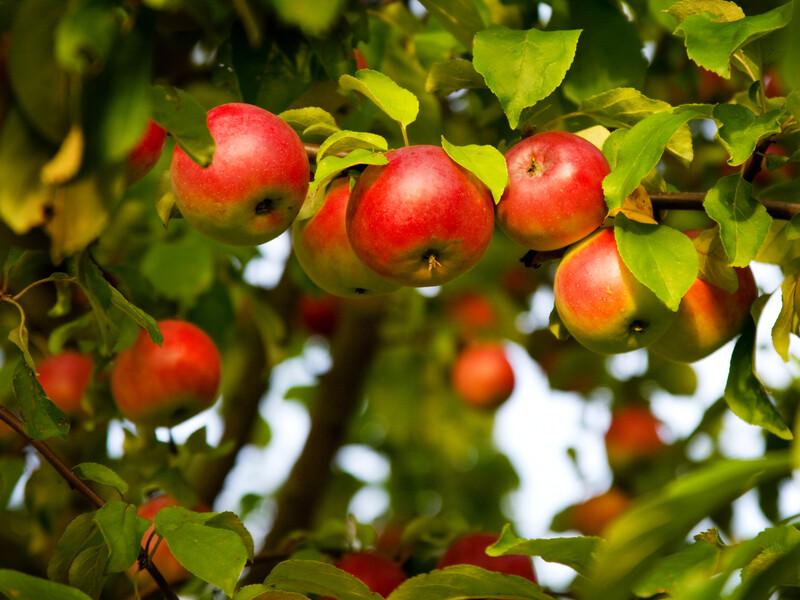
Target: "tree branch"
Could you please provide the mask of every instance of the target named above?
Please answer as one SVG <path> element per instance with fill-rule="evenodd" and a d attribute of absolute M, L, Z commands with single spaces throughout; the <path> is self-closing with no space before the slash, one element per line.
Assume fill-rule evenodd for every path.
<path fill-rule="evenodd" d="M 703 205 L 706 195 L 704 192 L 684 192 L 682 193 L 670 193 L 652 194 L 650 197 L 655 211 L 672 209 L 679 210 L 704 210 Z M 773 218 L 784 220 L 789 220 L 796 215 L 800 213 L 800 204 L 766 200 L 761 200 L 767 211 Z"/>

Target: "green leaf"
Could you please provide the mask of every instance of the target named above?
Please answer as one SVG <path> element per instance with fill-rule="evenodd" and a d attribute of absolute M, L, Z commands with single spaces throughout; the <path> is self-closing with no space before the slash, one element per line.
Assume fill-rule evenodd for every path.
<path fill-rule="evenodd" d="M 442 136 L 442 147 L 451 159 L 478 177 L 490 189 L 496 205 L 499 202 L 508 183 L 508 170 L 505 158 L 494 146 L 486 145 L 478 145 L 456 146 L 450 143 Z"/>
<path fill-rule="evenodd" d="M 625 199 L 641 182 L 657 164 L 661 158 L 667 144 L 679 129 L 699 114 L 691 109 L 679 112 L 672 111 L 655 113 L 640 121 L 627 132 L 619 144 L 616 163 L 611 173 L 604 179 L 603 184 L 606 200 L 610 210 L 621 208 Z"/>
<path fill-rule="evenodd" d="M 105 541 L 108 551 L 108 559 L 104 574 L 123 572 L 133 565 L 136 561 L 140 551 L 142 538 L 150 524 L 148 520 L 137 516 L 135 506 L 122 501 L 114 501 L 106 504 L 96 512 L 94 520 Z"/>
<path fill-rule="evenodd" d="M 72 469 L 73 473 L 81 479 L 95 482 L 113 487 L 122 495 L 126 494 L 129 488 L 128 484 L 116 473 L 107 466 L 91 462 L 85 462 L 77 465 Z"/>
<path fill-rule="evenodd" d="M 772 220 L 765 207 L 751 196 L 752 185 L 736 174 L 721 178 L 707 193 L 703 205 L 707 214 L 720 225 L 720 236 L 731 266 L 746 267 L 755 257 L 767 237 Z"/>
<path fill-rule="evenodd" d="M 36 577 L 20 572 L 7 569 L 0 569 L 0 593 L 4 594 L 9 598 L 15 600 L 40 600 L 47 599 L 70 600 L 91 600 L 90 596 L 75 588 Z"/>
<path fill-rule="evenodd" d="M 355 76 L 345 75 L 339 78 L 339 84 L 342 88 L 359 92 L 367 97 L 391 118 L 405 127 L 415 120 L 419 111 L 419 100 L 412 92 L 401 87 L 390 78 L 382 73 L 368 69 L 362 69 L 357 71 Z"/>
<path fill-rule="evenodd" d="M 751 42 L 787 25 L 791 20 L 793 3 L 789 2 L 768 12 L 731 21 L 720 20 L 718 15 L 708 12 L 687 16 L 676 29 L 675 33 L 683 34 L 688 56 L 697 64 L 725 78 L 730 78 L 730 58 L 735 52 Z"/>
<path fill-rule="evenodd" d="M 460 57 L 446 62 L 436 63 L 432 65 L 427 76 L 425 84 L 426 91 L 430 93 L 438 91 L 446 94 L 463 89 L 486 88 L 486 83 L 481 75 L 476 71 L 472 61 Z"/>
<path fill-rule="evenodd" d="M 236 532 L 207 524 L 207 522 L 215 517 L 215 513 L 197 513 L 181 507 L 165 507 L 156 514 L 154 521 L 156 533 L 164 538 L 175 558 L 186 568 L 200 579 L 218 587 L 228 596 L 233 596 L 234 589 L 248 558 L 248 551 L 240 535 Z"/>
<path fill-rule="evenodd" d="M 715 573 L 720 555 L 720 548 L 706 541 L 699 540 L 675 553 L 658 560 L 643 579 L 636 583 L 634 591 L 638 597 L 650 597 L 664 592 L 680 598 L 683 587 L 697 579 L 710 579 Z"/>
<path fill-rule="evenodd" d="M 237 591 L 232 600 L 309 600 L 308 596 L 297 593 L 284 591 L 270 590 L 263 585 L 259 584 L 245 586 Z"/>
<path fill-rule="evenodd" d="M 181 301 L 186 306 L 191 306 L 199 295 L 209 288 L 214 280 L 214 252 L 207 238 L 192 231 L 187 231 L 187 234 L 173 241 L 151 245 L 142 258 L 141 265 L 142 272 L 148 277 L 156 291 L 166 298 Z"/>
<path fill-rule="evenodd" d="M 113 46 L 118 28 L 117 14 L 111 5 L 101 0 L 88 0 L 84 2 L 70 4 L 66 12 L 55 29 L 55 55 L 62 67 L 66 70 L 76 74 L 87 74 L 101 70 Z"/>
<path fill-rule="evenodd" d="M 714 118 L 719 124 L 718 134 L 730 157 L 727 162 L 733 166 L 741 165 L 752 155 L 759 141 L 767 136 L 781 132 L 780 119 L 782 111 L 774 110 L 764 114 L 757 114 L 745 106 L 734 104 L 720 104 L 714 107 L 713 114 Z"/>
<path fill-rule="evenodd" d="M 45 394 L 32 369 L 24 362 L 19 362 L 13 377 L 13 387 L 15 395 L 19 402 L 20 408 L 25 426 L 26 433 L 34 440 L 44 440 L 54 436 L 62 440 L 67 438 L 69 431 L 69 421 L 65 415 Z"/>
<path fill-rule="evenodd" d="M 799 291 L 797 286 L 798 278 L 798 273 L 792 273 L 785 278 L 781 285 L 782 308 L 772 328 L 771 334 L 774 347 L 785 363 L 789 361 L 789 352 L 790 334 L 800 335 L 800 315 L 797 310 L 800 305 Z"/>
<path fill-rule="evenodd" d="M 694 471 L 639 500 L 606 531 L 606 544 L 599 550 L 594 568 L 589 577 L 579 583 L 582 600 L 623 600 L 630 597 L 630 590 L 642 576 L 658 563 L 659 559 L 678 547 L 696 524 L 753 487 L 786 474 L 789 469 L 788 454 L 769 454 L 753 461 L 735 460 L 722 460 Z"/>
<path fill-rule="evenodd" d="M 317 160 L 321 161 L 327 156 L 334 156 L 343 153 L 348 153 L 353 150 L 362 148 L 369 150 L 385 151 L 388 150 L 388 144 L 385 138 L 377 134 L 345 130 L 339 131 L 330 136 L 320 145 Z"/>
<path fill-rule="evenodd" d="M 791 91 L 786 98 L 785 108 L 796 120 L 800 120 L 800 91 Z"/>
<path fill-rule="evenodd" d="M 306 107 L 302 108 L 286 110 L 277 115 L 295 129 L 302 133 L 315 126 L 322 127 L 330 135 L 339 130 L 339 128 L 334 118 L 330 113 L 323 109 L 318 107 Z"/>
<path fill-rule="evenodd" d="M 228 511 L 219 514 L 206 521 L 206 525 L 210 527 L 215 527 L 228 530 L 237 534 L 241 539 L 247 551 L 248 560 L 252 561 L 255 555 L 254 544 L 252 537 L 238 516 L 232 512 Z"/>
<path fill-rule="evenodd" d="M 673 108 L 666 102 L 650 98 L 633 88 L 617 88 L 606 91 L 585 99 L 580 103 L 578 111 L 593 118 L 607 127 L 620 128 L 630 128 L 646 118 L 656 113 L 669 111 Z M 688 124 L 683 124 L 666 144 L 666 149 L 685 162 L 692 161 L 693 153 L 691 134 Z"/>
<path fill-rule="evenodd" d="M 108 562 L 108 547 L 104 544 L 87 547 L 78 555 L 70 566 L 69 575 L 69 584 L 95 599 L 99 598 L 105 579 L 106 566 Z"/>
<path fill-rule="evenodd" d="M 790 440 L 794 437 L 769 397 L 766 390 L 755 372 L 754 357 L 756 338 L 753 320 L 747 319 L 740 337 L 733 350 L 729 374 L 724 393 L 724 397 L 732 412 L 747 423 L 761 427 L 783 439 Z"/>
<path fill-rule="evenodd" d="M 702 231 L 692 240 L 698 252 L 699 264 L 698 277 L 721 288 L 730 293 L 735 293 L 739 286 L 738 276 L 735 269 L 728 264 L 728 258 L 719 236 L 718 228 L 714 227 Z"/>
<path fill-rule="evenodd" d="M 90 545 L 95 544 L 102 539 L 94 519 L 96 511 L 79 514 L 69 523 L 56 544 L 55 549 L 48 563 L 47 572 L 47 577 L 56 582 L 67 583 L 70 565 L 82 550 Z"/>
<path fill-rule="evenodd" d="M 335 23 L 343 9 L 345 0 L 328 0 L 322 3 L 315 0 L 268 0 L 274 8 L 282 21 L 289 25 L 298 26 L 306 33 L 316 36 L 326 33 Z"/>
<path fill-rule="evenodd" d="M 734 2 L 727 0 L 682 0 L 672 5 L 668 10 L 669 14 L 679 23 L 682 23 L 686 18 L 692 15 L 707 12 L 721 17 L 720 21 L 734 21 L 745 17 L 744 11 Z"/>
<path fill-rule="evenodd" d="M 380 596 L 372 593 L 364 583 L 352 575 L 328 563 L 316 561 L 299 559 L 291 559 L 280 563 L 272 570 L 262 584 L 268 589 L 286 589 L 325 596 L 332 596 L 340 600 L 378 600 Z"/>
<path fill-rule="evenodd" d="M 113 321 L 108 312 L 111 306 L 111 287 L 102 272 L 92 259 L 85 251 L 75 262 L 75 276 L 84 293 L 88 299 L 101 334 L 101 349 L 104 354 L 108 354 L 113 346 L 114 338 L 119 328 Z"/>
<path fill-rule="evenodd" d="M 484 78 L 491 91 L 498 97 L 513 130 L 517 127 L 522 111 L 546 97 L 560 85 L 573 60 L 581 31 L 543 31 L 532 29 L 524 31 L 514 30 L 499 26 L 493 26 L 475 35 L 474 54 L 474 67 Z"/>
<path fill-rule="evenodd" d="M 19 4 L 9 36 L 8 63 L 8 77 L 19 107 L 40 134 L 50 143 L 59 144 L 66 135 L 70 125 L 69 111 L 70 87 L 67 73 L 61 69 L 55 57 L 54 43 L 56 27 L 69 4 L 59 0 L 31 0 Z"/>
<path fill-rule="evenodd" d="M 699 267 L 698 255 L 693 243 L 686 235 L 665 225 L 657 225 L 636 222 L 627 218 L 624 214 L 620 213 L 615 218 L 615 237 L 621 257 L 634 276 L 651 290 L 673 311 L 677 311 L 683 296 L 695 281 Z"/>
<path fill-rule="evenodd" d="M 203 107 L 193 96 L 178 88 L 155 85 L 150 88 L 150 100 L 152 104 L 152 118 L 172 136 L 183 151 L 197 164 L 204 167 L 211 164 L 215 149 L 215 142 L 208 128 L 206 111 Z"/>
<path fill-rule="evenodd" d="M 115 288 L 111 287 L 111 299 L 113 306 L 117 308 L 139 326 L 147 331 L 150 338 L 153 342 L 160 345 L 163 340 L 163 336 L 159 330 L 157 322 L 153 317 L 131 303 Z"/>
<path fill-rule="evenodd" d="M 485 28 L 488 24 L 484 19 L 475 0 L 420 0 L 420 2 L 433 17 L 462 44 L 468 49 L 472 48 L 474 35 Z"/>
<path fill-rule="evenodd" d="M 329 156 L 318 162 L 314 178 L 311 183 L 307 197 L 296 219 L 301 220 L 309 218 L 314 215 L 323 202 L 326 186 L 341 173 L 350 168 L 360 164 L 373 165 L 383 165 L 388 164 L 388 159 L 382 154 L 378 154 L 366 149 L 356 149 L 344 157 Z"/>
<path fill-rule="evenodd" d="M 24 323 L 20 323 L 20 325 L 12 328 L 9 332 L 7 338 L 10 341 L 20 350 L 25 363 L 31 370 L 35 370 L 36 368 L 35 362 L 30 352 L 29 345 L 29 339 L 28 330 Z"/>
<path fill-rule="evenodd" d="M 513 600 L 552 600 L 551 596 L 545 593 L 539 585 L 519 576 L 490 571 L 471 565 L 454 565 L 410 578 L 395 589 L 389 596 L 389 600 L 418 600 L 422 597 L 426 600 L 459 600 L 469 598 L 489 598 Z"/>
<path fill-rule="evenodd" d="M 487 553 L 491 556 L 499 556 L 513 554 L 521 554 L 531 556 L 538 556 L 546 561 L 562 564 L 570 567 L 581 574 L 586 574 L 594 561 L 594 555 L 604 541 L 599 537 L 566 537 L 546 539 L 535 539 L 527 540 L 517 537 L 507 525 L 497 542 L 487 548 Z"/>

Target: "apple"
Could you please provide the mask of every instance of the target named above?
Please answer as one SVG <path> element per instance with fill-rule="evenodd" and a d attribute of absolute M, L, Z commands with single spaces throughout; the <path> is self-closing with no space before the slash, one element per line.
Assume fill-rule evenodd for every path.
<path fill-rule="evenodd" d="M 127 170 L 127 183 L 130 185 L 140 180 L 155 167 L 163 151 L 166 140 L 166 131 L 152 120 L 148 120 L 144 133 L 137 143 L 128 155 Z"/>
<path fill-rule="evenodd" d="M 615 487 L 613 487 L 602 494 L 593 497 L 572 507 L 571 514 L 571 527 L 588 536 L 601 536 L 609 524 L 622 514 L 630 506 L 631 500 L 627 493 Z"/>
<path fill-rule="evenodd" d="M 515 382 L 514 372 L 502 344 L 494 342 L 477 342 L 463 349 L 454 363 L 451 376 L 455 391 L 468 406 L 481 409 L 492 410 L 504 403 L 512 394 Z"/>
<path fill-rule="evenodd" d="M 303 326 L 312 333 L 328 338 L 332 336 L 338 326 L 340 309 L 340 302 L 338 297 L 329 294 L 319 295 L 301 294 L 297 305 L 298 317 Z"/>
<path fill-rule="evenodd" d="M 91 356 L 71 350 L 67 350 L 57 354 L 49 356 L 37 364 L 38 380 L 47 396 L 70 418 L 84 414 L 81 402 L 85 392 L 92 378 L 94 364 Z"/>
<path fill-rule="evenodd" d="M 220 357 L 217 347 L 209 336 L 200 328 L 189 322 L 174 319 L 160 321 L 158 325 L 164 339 L 160 346 L 152 342 L 145 329 L 140 331 L 133 345 L 119 354 L 111 370 L 111 391 L 117 407 L 122 416 L 136 424 L 151 427 L 165 426 L 171 427 L 210 407 L 217 398 L 221 374 Z"/>
<path fill-rule="evenodd" d="M 191 573 L 177 561 L 169 549 L 167 542 L 162 539 L 155 550 L 153 550 L 158 539 L 155 535 L 151 538 L 155 525 L 151 525 L 142 537 L 141 546 L 150 551 L 152 561 L 167 583 L 177 583 L 190 577 Z M 147 499 L 137 508 L 137 515 L 152 521 L 162 508 L 180 505 L 177 499 L 167 493 Z M 156 584 L 148 572 L 140 569 L 137 563 L 128 569 L 129 578 L 137 577 L 139 593 L 148 593 L 156 588 Z M 194 510 L 201 512 L 208 512 L 208 506 L 198 506 Z M 146 544 L 151 539 L 149 548 Z"/>
<path fill-rule="evenodd" d="M 612 411 L 610 425 L 604 437 L 605 445 L 609 464 L 614 472 L 626 468 L 633 464 L 648 460 L 659 453 L 664 449 L 665 444 L 659 432 L 662 424 L 652 413 L 647 405 L 630 403 L 616 408 Z"/>
<path fill-rule="evenodd" d="M 345 297 L 361 297 L 385 294 L 398 290 L 399 286 L 378 275 L 362 263 L 351 246 L 346 229 L 345 219 L 350 192 L 349 178 L 338 178 L 328 188 L 322 205 L 316 213 L 309 219 L 294 222 L 292 226 L 292 243 L 295 254 L 300 265 L 312 281 L 323 290 L 336 296 Z"/>
<path fill-rule="evenodd" d="M 553 131 L 534 135 L 519 142 L 506 153 L 508 173 L 508 185 L 496 209 L 498 225 L 510 238 L 528 248 L 538 251 L 554 250 L 565 247 L 586 237 L 601 225 L 608 211 L 602 185 L 603 180 L 610 171 L 609 165 L 601 151 L 588 141 L 572 133 Z"/>
<path fill-rule="evenodd" d="M 437 563 L 437 568 L 443 568 L 454 565 L 462 564 L 473 565 L 491 571 L 520 576 L 533 582 L 538 582 L 531 558 L 524 555 L 508 555 L 493 557 L 486 554 L 485 549 L 496 542 L 499 536 L 491 533 L 474 533 L 459 538 L 446 550 Z"/>
<path fill-rule="evenodd" d="M 468 271 L 478 263 L 489 245 L 494 230 L 494 204 L 489 190 L 477 177 L 450 159 L 442 148 L 429 145 L 402 147 L 386 154 L 388 165 L 370 165 L 364 171 L 353 188 L 346 215 L 347 233 L 355 253 L 363 263 L 383 277 L 400 285 L 420 287 L 441 285 Z"/>
<path fill-rule="evenodd" d="M 486 295 L 474 290 L 464 290 L 446 299 L 445 308 L 447 317 L 455 326 L 460 337 L 466 341 L 471 341 L 494 330 L 499 324 L 499 317 L 497 311 Z"/>
<path fill-rule="evenodd" d="M 569 249 L 558 265 L 554 281 L 554 298 L 556 310 L 565 328 L 579 343 L 593 351 L 604 354 L 622 353 L 647 346 L 664 335 L 676 317 L 676 312 L 671 311 L 650 289 L 636 279 L 624 263 L 619 253 L 612 228 L 605 228 L 591 235 Z"/>
<path fill-rule="evenodd" d="M 750 313 L 750 307 L 757 297 L 758 292 L 752 271 L 749 267 L 735 267 L 739 287 L 732 293 L 698 277 L 683 297 L 676 318 L 664 335 L 648 347 L 650 351 L 662 357 L 681 362 L 693 362 L 708 356 L 734 338 L 740 331 Z M 696 229 L 684 233 L 693 238 L 699 233 Z"/>
<path fill-rule="evenodd" d="M 287 230 L 299 211 L 307 192 L 310 176 L 308 159 L 302 141 L 289 125 L 265 109 L 245 103 L 228 103 L 212 109 L 207 114 L 207 124 L 216 144 L 212 165 L 204 168 L 195 163 L 179 146 L 175 148 L 170 168 L 172 187 L 178 209 L 189 224 L 212 239 L 231 245 L 257 245 L 267 242 Z"/>
<path fill-rule="evenodd" d="M 361 580 L 372 592 L 377 593 L 385 598 L 396 588 L 408 578 L 399 565 L 389 559 L 377 553 L 364 551 L 344 554 L 335 564 L 335 566 Z M 320 600 L 335 600 L 329 597 L 325 597 Z"/>

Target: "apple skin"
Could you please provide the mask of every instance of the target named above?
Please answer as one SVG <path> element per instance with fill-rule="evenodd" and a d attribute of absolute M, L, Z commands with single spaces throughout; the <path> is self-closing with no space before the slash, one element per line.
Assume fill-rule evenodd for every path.
<path fill-rule="evenodd" d="M 170 168 L 173 192 L 180 212 L 191 226 L 211 238 L 229 245 L 257 245 L 267 242 L 287 230 L 299 211 L 307 193 L 310 175 L 308 159 L 302 141 L 289 125 L 265 109 L 245 103 L 228 103 L 208 111 L 207 124 L 216 144 L 213 163 L 205 168 L 199 166 L 179 147 L 175 148 Z"/>
<path fill-rule="evenodd" d="M 220 357 L 217 347 L 209 336 L 195 325 L 182 320 L 162 320 L 158 324 L 164 339 L 161 347 L 152 342 L 145 330 L 141 330 L 132 346 L 119 354 L 111 371 L 111 391 L 118 409 L 123 416 L 135 424 L 151 427 L 171 427 L 212 406 L 217 398 L 221 374 Z"/>
<path fill-rule="evenodd" d="M 497 310 L 487 296 L 475 290 L 464 290 L 447 299 L 445 306 L 446 316 L 454 325 L 461 339 L 469 342 L 489 333 L 499 326 L 500 320 Z"/>
<path fill-rule="evenodd" d="M 143 135 L 128 155 L 127 172 L 127 183 L 130 185 L 140 180 L 155 167 L 164 149 L 167 134 L 165 130 L 152 120 L 148 120 L 147 126 Z"/>
<path fill-rule="evenodd" d="M 608 211 L 602 185 L 603 180 L 610 170 L 607 160 L 593 144 L 572 133 L 554 131 L 537 134 L 523 140 L 511 148 L 506 154 L 509 181 L 506 189 L 496 208 L 497 224 L 510 238 L 528 248 L 538 251 L 554 250 L 565 247 L 586 237 L 601 225 Z"/>
<path fill-rule="evenodd" d="M 473 343 L 461 351 L 454 364 L 451 376 L 454 389 L 467 406 L 485 410 L 493 410 L 505 402 L 513 392 L 515 379 L 513 370 L 502 345 L 494 342 Z"/>
<path fill-rule="evenodd" d="M 301 294 L 297 304 L 297 316 L 302 325 L 311 333 L 330 339 L 334 334 L 339 324 L 341 307 L 338 297 L 329 294 L 319 295 Z"/>
<path fill-rule="evenodd" d="M 647 405 L 637 404 L 628 404 L 615 408 L 612 412 L 610 425 L 604 437 L 605 445 L 609 464 L 614 472 L 627 468 L 632 465 L 652 458 L 664 449 L 665 444 L 659 432 L 662 423 L 652 413 Z"/>
<path fill-rule="evenodd" d="M 738 288 L 733 294 L 698 277 L 683 297 L 675 320 L 665 334 L 647 348 L 652 352 L 658 355 L 675 361 L 689 363 L 705 358 L 734 338 L 741 330 L 750 313 L 750 307 L 759 294 L 752 271 L 749 267 L 734 267 L 738 280 Z M 688 237 L 695 237 L 699 231 L 687 231 Z"/>
<path fill-rule="evenodd" d="M 312 218 L 301 221 L 295 221 L 292 226 L 292 243 L 295 254 L 302 268 L 313 282 L 323 290 L 335 296 L 351 298 L 387 294 L 397 290 L 399 286 L 382 277 L 363 264 L 354 251 L 347 235 L 345 219 L 350 193 L 349 178 L 339 178 L 329 186 L 322 205 Z"/>
<path fill-rule="evenodd" d="M 446 550 L 437 563 L 437 568 L 443 568 L 454 565 L 464 564 L 477 566 L 490 571 L 520 576 L 533 582 L 538 582 L 531 557 L 523 555 L 508 555 L 493 557 L 486 554 L 485 549 L 496 542 L 499 536 L 489 533 L 476 533 L 464 536 L 457 540 Z"/>
<path fill-rule="evenodd" d="M 490 192 L 477 177 L 450 159 L 442 148 L 428 145 L 402 147 L 386 154 L 389 164 L 368 166 L 359 178 L 352 192 L 346 215 L 347 233 L 355 253 L 369 268 L 396 284 L 417 287 L 441 285 L 468 271 L 479 262 L 491 242 L 494 226 L 494 205 Z"/>
<path fill-rule="evenodd" d="M 372 592 L 377 593 L 385 598 L 396 588 L 407 579 L 406 574 L 396 563 L 379 554 L 365 551 L 345 554 L 334 564 L 340 569 L 354 576 L 363 582 Z M 319 600 L 335 600 L 329 597 L 324 597 Z"/>
<path fill-rule="evenodd" d="M 593 497 L 572 507 L 572 527 L 584 535 L 591 536 L 601 536 L 611 522 L 621 515 L 632 504 L 629 495 L 617 488 L 613 487 L 602 494 Z"/>
<path fill-rule="evenodd" d="M 74 351 L 69 350 L 47 357 L 37 365 L 38 380 L 47 396 L 69 417 L 80 416 L 84 414 L 81 402 L 85 392 L 92 378 L 94 364 L 91 356 Z"/>
<path fill-rule="evenodd" d="M 602 354 L 623 353 L 647 346 L 662 336 L 674 321 L 677 313 L 672 311 L 650 290 L 636 279 L 624 263 L 618 251 L 612 228 L 599 231 L 569 249 L 557 267 L 554 283 L 555 308 L 564 326 L 577 341 L 589 349 Z"/>

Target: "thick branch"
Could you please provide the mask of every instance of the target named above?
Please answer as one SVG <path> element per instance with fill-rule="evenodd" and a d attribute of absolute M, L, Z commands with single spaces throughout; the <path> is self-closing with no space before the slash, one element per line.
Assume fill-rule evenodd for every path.
<path fill-rule="evenodd" d="M 345 440 L 348 426 L 362 398 L 362 389 L 371 362 L 380 342 L 377 333 L 383 313 L 383 302 L 379 299 L 365 299 L 343 304 L 340 326 L 331 347 L 333 363 L 331 370 L 320 378 L 314 405 L 311 411 L 311 427 L 303 450 L 278 496 L 278 505 L 274 523 L 265 541 L 264 552 L 274 553 L 284 538 L 293 531 L 311 527 L 331 474 L 330 467 L 332 459 Z M 268 572 L 269 565 L 258 561 L 248 575 L 247 582 L 254 583 L 262 581 Z"/>

